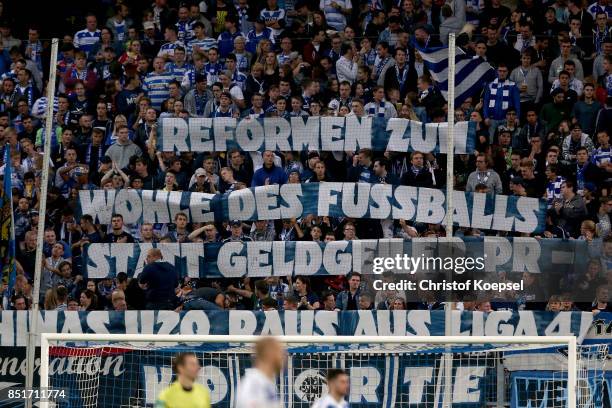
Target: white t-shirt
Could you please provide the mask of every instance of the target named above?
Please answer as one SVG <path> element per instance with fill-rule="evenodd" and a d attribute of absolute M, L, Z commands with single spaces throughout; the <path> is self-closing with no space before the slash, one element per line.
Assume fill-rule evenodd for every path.
<path fill-rule="evenodd" d="M 247 369 L 244 376 L 240 381 L 237 394 L 236 408 L 280 408 L 280 403 L 279 394 L 275 383 L 272 381 L 257 368 Z"/>
<path fill-rule="evenodd" d="M 336 401 L 333 397 L 329 395 L 325 395 L 325 396 L 321 398 L 314 403 L 311 408 L 348 408 L 350 404 L 344 400 L 339 401 L 341 402 Z"/>

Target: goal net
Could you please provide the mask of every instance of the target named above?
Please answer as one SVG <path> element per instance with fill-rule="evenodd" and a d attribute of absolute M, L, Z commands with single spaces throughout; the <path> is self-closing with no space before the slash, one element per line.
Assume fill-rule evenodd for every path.
<path fill-rule="evenodd" d="M 429 337 L 407 336 L 369 337 L 288 336 L 277 338 L 286 345 L 288 356 L 285 368 L 277 380 L 279 397 L 284 407 L 307 408 L 326 391 L 325 375 L 329 368 L 344 368 L 350 376 L 350 392 L 347 399 L 351 407 L 534 407 L 566 408 L 601 406 L 603 395 L 603 367 L 608 351 L 605 345 L 577 346 L 575 337 Z M 202 366 L 198 381 L 209 388 L 213 407 L 234 407 L 240 379 L 252 364 L 253 346 L 258 336 L 103 335 L 43 334 L 41 342 L 41 386 L 65 391 L 64 397 L 51 402 L 47 406 L 70 407 L 152 407 L 158 394 L 173 381 L 172 359 L 179 352 L 195 352 Z"/>

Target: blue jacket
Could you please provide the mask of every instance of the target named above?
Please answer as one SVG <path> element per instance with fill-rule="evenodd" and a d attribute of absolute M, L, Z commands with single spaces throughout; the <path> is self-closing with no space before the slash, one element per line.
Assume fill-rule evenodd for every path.
<path fill-rule="evenodd" d="M 158 261 L 146 265 L 138 278 L 139 282 L 140 283 L 149 285 L 146 291 L 146 298 L 148 302 L 157 302 L 161 303 L 166 302 L 173 303 L 175 299 L 175 289 L 178 285 L 178 277 L 175 268 L 170 263 L 163 261 Z"/>
<path fill-rule="evenodd" d="M 266 184 L 266 179 L 270 179 L 268 184 L 283 184 L 287 183 L 288 179 L 287 175 L 283 169 L 274 165 L 269 169 L 264 166 L 256 171 L 253 176 L 251 187 L 262 186 Z"/>

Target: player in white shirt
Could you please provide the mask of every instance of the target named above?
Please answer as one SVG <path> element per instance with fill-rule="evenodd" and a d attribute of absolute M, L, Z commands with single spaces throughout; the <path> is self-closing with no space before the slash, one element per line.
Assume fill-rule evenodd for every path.
<path fill-rule="evenodd" d="M 284 347 L 275 339 L 271 337 L 264 337 L 255 344 L 255 359 L 253 368 L 246 370 L 244 377 L 241 379 L 237 392 L 236 408 L 281 408 L 281 403 L 276 384 L 276 379 L 283 367 L 286 357 Z"/>
<path fill-rule="evenodd" d="M 312 406 L 312 408 L 348 408 L 350 404 L 344 399 L 349 392 L 349 376 L 343 369 L 329 369 L 327 375 L 327 386 L 328 390 L 327 394 L 318 399 Z"/>

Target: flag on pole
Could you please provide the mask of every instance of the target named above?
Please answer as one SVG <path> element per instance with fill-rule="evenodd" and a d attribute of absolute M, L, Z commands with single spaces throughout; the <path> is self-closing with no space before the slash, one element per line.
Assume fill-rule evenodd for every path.
<path fill-rule="evenodd" d="M 8 144 L 4 148 L 5 157 L 4 158 L 4 179 L 2 189 L 0 196 L 1 207 L 0 214 L 0 263 L 2 274 L 2 283 L 8 285 L 7 292 L 10 296 L 12 292 L 16 278 L 16 267 L 15 258 L 16 252 L 14 226 L 12 195 L 12 169 L 10 155 L 10 148 Z"/>
<path fill-rule="evenodd" d="M 459 105 L 469 97 L 478 94 L 488 82 L 494 81 L 496 73 L 493 67 L 481 57 L 475 56 L 468 56 L 460 47 L 455 47 L 455 57 L 456 61 L 455 70 L 455 104 Z M 448 47 L 423 48 L 416 44 L 416 47 L 419 52 L 443 96 L 447 100 L 448 86 L 448 65 L 449 51 Z"/>

